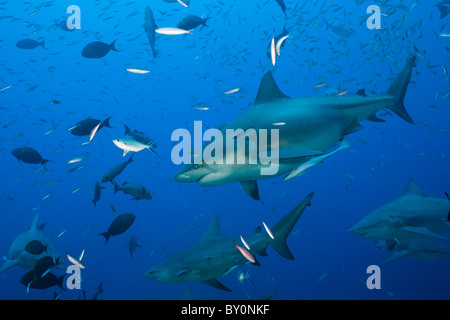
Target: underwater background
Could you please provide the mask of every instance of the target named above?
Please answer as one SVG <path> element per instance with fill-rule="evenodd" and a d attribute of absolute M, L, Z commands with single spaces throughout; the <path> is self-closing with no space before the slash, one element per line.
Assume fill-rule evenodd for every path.
<path fill-rule="evenodd" d="M 328 0 L 286 1 L 286 16 L 275 0 L 216 1 L 192 0 L 187 8 L 177 2 L 153 1 L 9 1 L 0 2 L 0 58 L 1 62 L 0 89 L 1 125 L 0 256 L 8 256 L 9 244 L 28 227 L 39 212 L 39 224 L 46 223 L 42 233 L 49 239 L 68 230 L 52 243 L 67 263 L 66 252 L 77 256 L 84 250 L 81 289 L 28 289 L 19 280 L 28 271 L 17 266 L 0 273 L 0 298 L 25 300 L 52 299 L 55 292 L 64 300 L 91 298 L 102 281 L 103 290 L 98 299 L 180 299 L 187 288 L 191 286 L 193 299 L 256 299 L 276 289 L 273 299 L 450 299 L 450 257 L 434 260 L 421 260 L 407 257 L 381 265 L 381 289 L 368 290 L 366 268 L 386 260 L 392 253 L 376 247 L 375 242 L 350 234 L 348 230 L 370 212 L 399 197 L 412 177 L 426 195 L 442 198 L 450 191 L 449 132 L 449 16 L 441 17 L 435 1 L 334 1 Z M 362 130 L 348 135 L 352 148 L 338 153 L 294 179 L 282 183 L 282 176 L 259 181 L 260 201 L 251 200 L 237 183 L 209 187 L 175 182 L 174 177 L 181 168 L 171 161 L 171 133 L 180 127 L 192 131 L 194 121 L 202 121 L 205 127 L 217 128 L 238 116 L 254 102 L 262 76 L 270 69 L 280 89 L 290 97 L 337 95 L 347 89 L 350 95 L 363 88 L 368 96 L 383 95 L 412 52 L 419 56 L 405 99 L 405 106 L 416 125 L 409 124 L 393 113 L 382 113 L 383 122 L 364 121 Z M 143 277 L 148 269 L 181 250 L 199 241 L 213 219 L 218 215 L 222 234 L 229 237 L 250 234 L 264 221 L 273 225 L 312 191 L 315 196 L 286 241 L 296 260 L 286 260 L 269 247 L 267 257 L 257 257 L 262 266 L 243 265 L 219 280 L 234 292 L 226 292 L 198 283 L 164 284 Z M 146 186 L 153 199 L 136 201 L 121 192 L 115 193 L 112 183 L 104 183 L 101 198 L 93 209 L 94 185 L 108 169 L 127 159 L 111 140 L 124 136 L 124 125 L 142 131 L 156 140 L 158 156 L 146 149 L 134 154 L 133 161 L 117 178 L 117 183 L 132 182 Z M 158 55 L 155 59 L 143 27 L 145 8 L 151 6 L 158 27 L 174 27 L 188 14 L 208 17 L 207 26 L 198 27 L 189 34 L 176 36 L 156 34 Z M 112 128 L 103 127 L 87 145 L 88 138 L 71 135 L 68 129 L 83 119 L 90 118 L 103 120 L 109 117 Z M 123 234 L 110 238 L 107 244 L 99 234 L 107 230 L 112 220 L 119 214 L 128 212 L 136 215 L 135 223 Z M 17 161 L 10 151 L 21 146 L 34 147 L 48 162 L 45 169 Z M 86 44 L 95 41 L 114 42 L 118 52 L 111 51 L 102 59 L 87 59 L 80 54 Z M 289 33 L 275 67 L 265 53 L 273 35 L 280 34 L 285 26 Z M 81 8 L 81 30 L 66 31 L 60 27 L 70 15 L 65 11 L 70 4 Z M 381 8 L 381 30 L 366 27 L 367 7 L 374 4 Z M 21 39 L 45 40 L 45 45 L 25 51 L 15 45 Z M 140 245 L 131 256 L 127 244 L 132 235 Z M 129 73 L 128 67 L 152 71 L 146 74 Z M 81 163 L 66 164 L 70 159 L 87 154 Z M 249 272 L 250 281 L 238 281 L 239 274 Z M 222 94 L 231 88 L 241 88 L 235 94 Z M 83 167 L 68 174 L 75 165 Z M 59 277 L 65 270 L 54 270 Z"/>

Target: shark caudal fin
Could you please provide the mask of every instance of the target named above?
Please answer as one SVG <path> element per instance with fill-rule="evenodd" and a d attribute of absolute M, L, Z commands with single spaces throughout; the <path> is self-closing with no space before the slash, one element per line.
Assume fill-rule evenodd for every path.
<path fill-rule="evenodd" d="M 414 124 L 414 122 L 407 112 L 407 111 L 404 105 L 404 99 L 411 76 L 412 70 L 416 65 L 416 55 L 411 53 L 408 57 L 406 64 L 402 70 L 394 80 L 391 85 L 387 91 L 386 96 L 392 96 L 394 99 L 393 105 L 389 106 L 389 110 L 390 109 L 403 119 L 409 123 Z"/>
<path fill-rule="evenodd" d="M 275 238 L 270 243 L 275 250 L 283 257 L 290 260 L 295 260 L 287 245 L 286 241 L 288 236 L 292 230 L 298 220 L 304 211 L 306 207 L 311 205 L 311 200 L 314 194 L 315 193 L 311 193 L 303 199 L 296 207 L 287 214 L 272 228 L 272 232 Z"/>

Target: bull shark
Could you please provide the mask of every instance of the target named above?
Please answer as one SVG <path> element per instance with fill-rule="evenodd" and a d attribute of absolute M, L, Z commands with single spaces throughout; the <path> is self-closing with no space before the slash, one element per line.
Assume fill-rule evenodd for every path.
<path fill-rule="evenodd" d="M 389 87 L 385 95 L 373 97 L 368 97 L 361 89 L 353 96 L 334 96 L 291 98 L 286 95 L 278 88 L 271 71 L 267 72 L 262 79 L 254 104 L 247 110 L 222 128 L 221 133 L 229 129 L 234 130 L 263 129 L 267 130 L 278 129 L 279 138 L 277 151 L 279 155 L 279 163 L 277 172 L 271 175 L 261 174 L 261 170 L 268 166 L 259 161 L 255 164 L 247 163 L 243 164 L 215 163 L 202 163 L 186 164 L 175 177 L 175 181 L 187 183 L 196 182 L 202 186 L 213 186 L 233 182 L 240 182 L 245 192 L 255 200 L 259 200 L 258 186 L 256 181 L 292 172 L 302 164 L 316 156 L 321 156 L 347 135 L 356 132 L 363 128 L 360 123 L 366 120 L 377 122 L 385 122 L 376 116 L 377 111 L 388 108 L 410 124 L 415 124 L 407 112 L 403 102 L 411 76 L 412 70 L 416 64 L 416 55 L 410 54 L 405 65 Z M 216 141 L 206 144 L 206 148 Z M 241 151 L 235 149 L 236 154 Z M 227 158 L 226 151 L 223 158 Z"/>
<path fill-rule="evenodd" d="M 383 240 L 400 243 L 405 240 L 421 237 L 429 237 L 439 239 L 446 239 L 439 234 L 450 229 L 450 199 L 433 198 L 426 195 L 421 191 L 412 178 L 407 185 L 401 197 L 382 206 L 369 214 L 351 228 L 349 232 L 367 239 L 376 240 Z"/>
<path fill-rule="evenodd" d="M 223 236 L 220 231 L 218 217 L 216 217 L 212 222 L 201 240 L 197 243 L 177 253 L 153 267 L 145 273 L 145 277 L 163 283 L 178 283 L 201 282 L 207 285 L 226 291 L 232 291 L 220 282 L 215 278 L 229 275 L 234 269 L 249 262 L 234 245 L 236 242 L 241 241 L 237 238 Z M 286 241 L 288 236 L 307 206 L 310 206 L 313 193 L 310 193 L 293 209 L 280 220 L 272 229 L 274 240 L 267 234 L 261 232 L 261 227 L 258 227 L 252 235 L 245 237 L 245 242 L 250 247 L 249 251 L 254 257 L 257 253 L 262 256 L 267 256 L 266 249 L 270 245 L 282 256 L 287 259 L 295 260 L 287 245 Z M 260 264 L 256 260 L 255 264 Z"/>
<path fill-rule="evenodd" d="M 34 269 L 36 262 L 40 259 L 46 256 L 52 257 L 54 261 L 62 261 L 59 254 L 48 239 L 39 231 L 38 222 L 39 214 L 37 214 L 33 220 L 31 226 L 26 232 L 22 233 L 15 238 L 10 247 L 8 257 L 5 262 L 0 268 L 0 273 L 15 266 L 19 266 L 25 269 Z M 25 250 L 28 243 L 33 240 L 40 241 L 44 246 L 48 246 L 46 250 L 40 254 L 32 254 Z M 56 267 L 63 269 L 63 265 L 59 263 Z"/>

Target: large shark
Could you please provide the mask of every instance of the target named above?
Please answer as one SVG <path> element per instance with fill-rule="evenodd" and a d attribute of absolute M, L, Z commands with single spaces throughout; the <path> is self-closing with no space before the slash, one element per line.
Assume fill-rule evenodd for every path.
<path fill-rule="evenodd" d="M 5 262 L 0 268 L 0 273 L 14 266 L 19 266 L 25 269 L 34 269 L 36 262 L 40 259 L 46 256 L 52 257 L 54 261 L 60 262 L 61 263 L 55 267 L 63 268 L 61 261 L 60 255 L 53 246 L 51 242 L 39 231 L 38 222 L 39 214 L 36 214 L 29 229 L 26 232 L 22 233 L 15 238 L 10 247 L 8 257 Z M 39 254 L 33 254 L 25 250 L 28 243 L 34 240 L 36 240 L 42 243 L 42 245 L 47 246 L 45 251 Z"/>
<path fill-rule="evenodd" d="M 450 229 L 450 203 L 449 199 L 434 198 L 426 196 L 418 187 L 412 178 L 405 189 L 402 196 L 397 199 L 382 206 L 369 214 L 351 228 L 349 232 L 367 239 L 376 240 L 383 240 L 390 241 L 393 245 L 395 242 L 400 243 L 405 240 L 421 237 L 429 237 L 439 239 L 446 239 L 439 234 Z"/>
<path fill-rule="evenodd" d="M 237 242 L 242 247 L 244 247 L 239 238 L 227 237 L 223 236 L 220 231 L 217 216 L 210 225 L 203 237 L 199 242 L 179 252 L 158 264 L 145 273 L 145 277 L 164 283 L 177 283 L 200 282 L 225 291 L 232 291 L 217 280 L 216 277 L 226 276 L 232 272 L 235 268 L 249 262 L 235 246 Z M 266 249 L 270 244 L 281 256 L 287 259 L 293 260 L 294 258 L 287 245 L 286 240 L 291 231 L 307 206 L 310 206 L 311 200 L 313 193 L 307 196 L 292 210 L 281 219 L 272 229 L 273 239 L 267 234 L 261 232 L 261 227 L 258 227 L 252 235 L 244 237 L 244 241 L 250 248 L 249 252 L 254 257 L 256 253 L 262 256 L 267 256 Z"/>
<path fill-rule="evenodd" d="M 200 163 L 186 164 L 175 177 L 175 181 L 188 183 L 195 182 L 203 186 L 213 186 L 231 182 L 240 182 L 245 191 L 254 199 L 259 200 L 258 187 L 256 181 L 291 172 L 297 169 L 300 165 L 316 156 L 320 156 L 335 145 L 347 135 L 362 129 L 361 122 L 365 120 L 380 122 L 385 121 L 376 116 L 377 111 L 388 108 L 409 123 L 414 123 L 405 108 L 403 103 L 413 68 L 416 64 L 416 55 L 410 55 L 405 65 L 383 96 L 369 97 L 360 89 L 355 96 L 335 96 L 291 98 L 280 91 L 270 71 L 265 74 L 261 82 L 257 96 L 253 105 L 239 116 L 221 129 L 221 133 L 229 129 L 245 131 L 249 129 L 259 130 L 264 129 L 268 130 L 279 129 L 278 149 L 279 159 L 278 171 L 274 174 L 261 174 L 261 169 L 268 167 L 259 161 L 255 164 L 250 164 L 210 163 L 204 161 Z M 206 148 L 216 141 L 214 141 L 204 146 Z M 223 158 L 227 158 L 226 151 Z"/>

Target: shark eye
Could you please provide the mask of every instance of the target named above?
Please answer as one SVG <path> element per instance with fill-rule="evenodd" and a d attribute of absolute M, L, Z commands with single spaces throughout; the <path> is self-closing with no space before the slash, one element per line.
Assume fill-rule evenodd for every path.
<path fill-rule="evenodd" d="M 193 168 L 195 170 L 199 169 L 201 167 L 198 165 L 194 165 Z"/>

